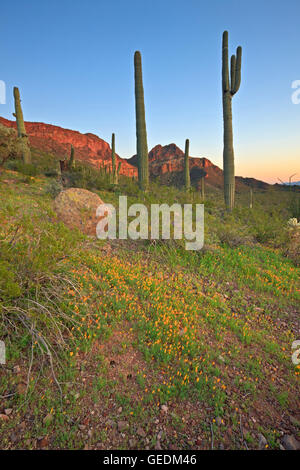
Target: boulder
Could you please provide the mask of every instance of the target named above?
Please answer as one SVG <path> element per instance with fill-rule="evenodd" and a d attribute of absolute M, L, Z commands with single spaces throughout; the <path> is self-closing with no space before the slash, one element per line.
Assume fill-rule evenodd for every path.
<path fill-rule="evenodd" d="M 100 219 L 99 217 L 96 217 L 96 211 L 99 205 L 104 204 L 100 197 L 96 194 L 87 190 L 79 188 L 69 188 L 69 189 L 62 191 L 56 198 L 54 202 L 54 208 L 57 214 L 59 220 L 63 222 L 67 226 L 72 229 L 77 228 L 84 234 L 96 237 L 96 226 Z"/>
<path fill-rule="evenodd" d="M 292 435 L 284 435 L 282 442 L 284 449 L 289 450 L 300 450 L 300 442 Z"/>

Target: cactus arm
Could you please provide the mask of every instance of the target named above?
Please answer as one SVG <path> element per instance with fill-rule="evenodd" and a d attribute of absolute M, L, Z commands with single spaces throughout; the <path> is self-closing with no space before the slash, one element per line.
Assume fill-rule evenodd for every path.
<path fill-rule="evenodd" d="M 237 49 L 236 55 L 235 74 L 235 78 L 234 87 L 232 91 L 233 96 L 239 90 L 241 82 L 241 70 L 242 52 L 242 48 L 239 46 Z"/>
<path fill-rule="evenodd" d="M 235 85 L 235 81 L 236 65 L 236 57 L 237 56 L 233 55 L 231 57 L 231 64 L 230 68 L 231 78 L 230 82 L 231 94 L 233 94 L 233 90 Z"/>

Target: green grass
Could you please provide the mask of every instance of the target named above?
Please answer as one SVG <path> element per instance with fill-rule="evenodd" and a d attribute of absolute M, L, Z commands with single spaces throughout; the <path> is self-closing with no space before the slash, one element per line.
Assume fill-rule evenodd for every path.
<path fill-rule="evenodd" d="M 0 318 L 0 338 L 6 341 L 8 368 L 0 368 L 0 396 L 6 396 L 2 407 L 14 409 L 7 422 L 0 422 L 2 448 L 37 448 L 40 436 L 47 436 L 47 448 L 83 448 L 87 441 L 91 447 L 109 444 L 112 434 L 107 418 L 115 422 L 123 418 L 130 423 L 124 439 L 120 433 L 113 433 L 114 446 L 128 449 L 130 437 L 136 439 L 136 427 L 146 428 L 151 444 L 157 441 L 153 432 L 157 420 L 163 420 L 166 429 L 162 443 L 167 448 L 170 443 L 181 448 L 197 448 L 200 434 L 204 447 L 210 448 L 212 422 L 216 442 L 224 439 L 228 448 L 244 447 L 240 435 L 240 416 L 250 424 L 245 437 L 249 447 L 256 448 L 258 444 L 254 436 L 263 429 L 271 447 L 278 448 L 280 434 L 272 431 L 278 421 L 278 413 L 295 413 L 297 409 L 298 371 L 291 361 L 291 345 L 295 337 L 295 324 L 299 298 L 299 268 L 285 255 L 289 234 L 285 227 L 289 216 L 289 194 L 273 192 L 256 194 L 256 207 L 252 212 L 245 206 L 244 194 L 238 195 L 238 207 L 233 215 L 224 214 L 220 194 L 209 194 L 206 217 L 206 248 L 199 252 L 187 252 L 180 243 L 162 242 L 152 245 L 147 242 L 112 243 L 112 253 L 103 252 L 104 242 L 92 242 L 78 232 L 70 230 L 56 220 L 52 207 L 52 196 L 44 191 L 51 178 L 6 172 L 0 176 Z M 187 195 L 178 189 L 161 187 L 155 182 L 147 195 L 141 195 L 134 182 L 121 178 L 119 190 L 107 185 L 99 194 L 104 201 L 116 203 L 118 194 L 128 194 L 129 202 L 199 202 L 197 193 Z M 220 433 L 214 421 L 218 416 L 224 420 L 224 432 Z M 137 448 L 145 448 L 144 440 L 138 437 Z M 167 404 L 169 411 L 165 414 L 160 411 L 162 404 Z M 257 409 L 259 415 L 254 423 L 250 418 Z M 88 426 L 93 426 L 93 434 L 87 438 Z M 16 374 L 12 370 L 17 364 L 21 370 Z M 14 428 L 18 440 L 11 438 Z M 19 427 L 22 422 L 26 422 L 25 429 Z M 44 420 L 49 413 L 53 418 Z"/>

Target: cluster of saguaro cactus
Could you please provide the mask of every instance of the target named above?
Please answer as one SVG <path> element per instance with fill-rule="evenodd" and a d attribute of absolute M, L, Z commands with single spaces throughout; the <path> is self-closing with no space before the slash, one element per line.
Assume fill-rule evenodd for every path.
<path fill-rule="evenodd" d="M 137 147 L 138 169 L 138 178 L 140 189 L 144 191 L 148 190 L 149 182 L 148 151 L 147 138 L 145 115 L 144 94 L 142 74 L 142 68 L 141 53 L 137 50 L 134 55 L 135 83 L 135 96 L 136 118 L 136 133 Z"/>
<path fill-rule="evenodd" d="M 19 89 L 16 87 L 14 87 L 13 93 L 14 95 L 15 111 L 16 112 L 12 114 L 16 117 L 18 135 L 21 140 L 21 144 L 23 160 L 25 164 L 31 164 L 31 153 L 29 145 L 28 136 L 27 136 L 24 122 L 22 109 Z"/>
<path fill-rule="evenodd" d="M 189 191 L 191 186 L 190 183 L 190 177 L 189 158 L 189 139 L 186 139 L 185 143 L 185 147 L 184 166 L 185 183 L 185 187 L 186 191 Z"/>
<path fill-rule="evenodd" d="M 223 107 L 224 135 L 223 163 L 224 177 L 224 196 L 227 209 L 231 211 L 234 207 L 235 185 L 234 153 L 233 144 L 232 113 L 232 97 L 239 91 L 241 80 L 241 69 L 242 49 L 239 45 L 235 55 L 232 54 L 229 67 L 228 38 L 228 32 L 224 31 L 223 35 L 222 50 L 222 85 Z M 144 191 L 148 190 L 149 182 L 149 170 L 147 136 L 145 114 L 144 94 L 142 72 L 142 61 L 140 51 L 135 51 L 134 58 L 135 94 L 136 122 L 136 135 L 138 167 L 138 178 L 140 189 Z M 22 140 L 22 150 L 23 158 L 25 163 L 31 163 L 31 154 L 23 117 L 19 89 L 14 86 L 15 114 L 17 123 L 18 135 Z M 117 186 L 121 165 L 121 161 L 117 169 L 116 165 L 115 142 L 115 133 L 112 134 L 111 156 L 112 162 L 111 169 L 106 167 L 100 170 L 108 171 L 112 175 L 111 179 L 113 184 Z M 185 187 L 187 191 L 191 188 L 189 161 L 189 139 L 185 141 L 184 171 Z M 74 149 L 71 145 L 71 155 L 69 161 L 65 160 L 60 161 L 61 169 L 62 173 L 71 170 L 74 164 Z M 204 181 L 205 175 L 201 179 L 201 191 L 202 199 L 204 199 Z"/>
<path fill-rule="evenodd" d="M 232 118 L 232 97 L 236 94 L 239 89 L 241 81 L 241 69 L 242 47 L 237 47 L 236 55 L 232 55 L 230 66 L 230 75 L 229 71 L 228 34 L 227 30 L 223 33 L 222 56 L 222 81 L 223 103 L 224 138 L 223 162 L 224 180 L 224 197 L 227 210 L 231 211 L 234 207 L 235 189 L 235 180 L 234 157 L 233 139 Z"/>

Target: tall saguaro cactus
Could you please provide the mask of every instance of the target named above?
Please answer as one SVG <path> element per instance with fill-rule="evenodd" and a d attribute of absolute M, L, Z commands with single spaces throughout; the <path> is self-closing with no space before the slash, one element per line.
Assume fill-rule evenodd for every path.
<path fill-rule="evenodd" d="M 189 139 L 186 139 L 185 143 L 185 147 L 184 166 L 185 183 L 185 187 L 186 191 L 189 191 L 190 189 L 190 178 L 189 159 Z"/>
<path fill-rule="evenodd" d="M 203 202 L 205 199 L 205 181 L 206 171 L 201 177 L 201 198 Z"/>
<path fill-rule="evenodd" d="M 136 117 L 136 131 L 137 147 L 138 169 L 138 179 L 140 188 L 144 191 L 148 190 L 149 182 L 149 175 L 148 154 L 147 137 L 145 115 L 144 94 L 142 74 L 142 70 L 141 53 L 137 50 L 134 55 L 135 83 L 135 95 Z"/>
<path fill-rule="evenodd" d="M 118 184 L 118 175 L 116 167 L 116 163 L 115 146 L 115 135 L 113 132 L 112 137 L 112 141 L 111 145 L 112 151 L 111 150 L 112 166 L 112 182 L 114 185 Z"/>
<path fill-rule="evenodd" d="M 236 55 L 232 55 L 230 66 L 230 78 L 229 75 L 229 63 L 228 40 L 228 33 L 226 30 L 223 34 L 222 55 L 222 80 L 223 102 L 224 141 L 223 160 L 224 182 L 224 195 L 226 207 L 230 212 L 234 208 L 235 188 L 234 150 L 233 145 L 232 112 L 232 97 L 236 94 L 239 89 L 241 81 L 241 68 L 242 48 L 239 46 L 236 51 Z"/>
<path fill-rule="evenodd" d="M 15 111 L 13 114 L 16 118 L 17 125 L 18 135 L 21 139 L 23 160 L 25 164 L 31 164 L 31 153 L 28 140 L 28 136 L 27 136 L 24 122 L 22 109 L 21 104 L 20 93 L 18 88 L 14 86 L 13 95 L 14 93 Z"/>
<path fill-rule="evenodd" d="M 73 145 L 71 145 L 70 159 L 69 160 L 68 164 L 69 170 L 72 170 L 73 166 L 74 168 L 75 160 L 75 151 Z"/>

